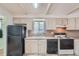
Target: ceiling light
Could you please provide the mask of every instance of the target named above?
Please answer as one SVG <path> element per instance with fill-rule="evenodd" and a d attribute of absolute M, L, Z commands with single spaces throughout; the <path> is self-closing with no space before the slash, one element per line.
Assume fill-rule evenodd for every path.
<path fill-rule="evenodd" d="M 35 9 L 36 8 L 38 7 L 38 4 L 36 3 L 33 4 Z"/>

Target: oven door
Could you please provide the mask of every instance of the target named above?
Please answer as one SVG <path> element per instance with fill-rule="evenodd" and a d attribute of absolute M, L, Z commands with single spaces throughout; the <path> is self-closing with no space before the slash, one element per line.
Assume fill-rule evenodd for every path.
<path fill-rule="evenodd" d="M 74 40 L 72 39 L 60 39 L 60 49 L 62 50 L 67 49 L 65 50 L 74 49 Z"/>
<path fill-rule="evenodd" d="M 60 45 L 59 54 L 72 55 L 74 54 L 74 40 L 72 39 L 60 39 Z"/>

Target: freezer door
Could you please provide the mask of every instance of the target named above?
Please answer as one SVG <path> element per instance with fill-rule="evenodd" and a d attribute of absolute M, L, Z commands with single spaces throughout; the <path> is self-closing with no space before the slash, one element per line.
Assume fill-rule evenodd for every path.
<path fill-rule="evenodd" d="M 21 26 L 9 25 L 8 26 L 7 31 L 9 32 L 7 33 L 8 35 L 17 36 L 22 36 L 22 33 L 23 27 Z"/>

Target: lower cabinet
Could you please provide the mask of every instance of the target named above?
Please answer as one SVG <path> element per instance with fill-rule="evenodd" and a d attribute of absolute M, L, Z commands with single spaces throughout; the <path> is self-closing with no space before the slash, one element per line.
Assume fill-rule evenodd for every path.
<path fill-rule="evenodd" d="M 38 40 L 26 40 L 25 43 L 25 53 L 28 54 L 37 54 L 38 52 Z"/>
<path fill-rule="evenodd" d="M 25 40 L 25 54 L 29 55 L 30 53 L 30 55 L 32 54 L 35 55 L 33 54 L 37 55 L 41 54 L 42 55 L 46 54 L 46 40 L 38 40 L 34 39 L 36 40 Z"/>
<path fill-rule="evenodd" d="M 79 39 L 75 39 L 74 42 L 74 51 L 75 55 L 79 56 Z"/>
<path fill-rule="evenodd" d="M 39 40 L 39 44 L 38 49 L 39 54 L 44 55 L 46 54 L 46 50 L 47 46 L 46 44 L 46 40 Z"/>

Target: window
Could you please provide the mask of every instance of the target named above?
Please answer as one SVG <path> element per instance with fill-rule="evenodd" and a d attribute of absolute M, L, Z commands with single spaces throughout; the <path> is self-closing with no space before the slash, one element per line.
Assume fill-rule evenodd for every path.
<path fill-rule="evenodd" d="M 45 29 L 45 21 L 34 21 L 33 28 L 34 26 L 34 33 L 39 34 L 40 34 L 44 33 Z"/>

